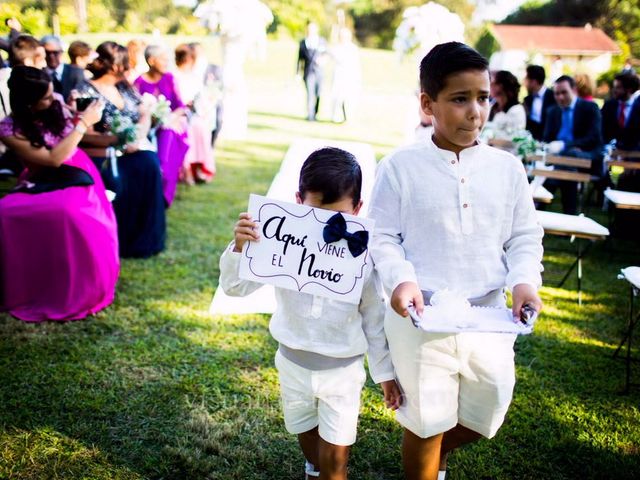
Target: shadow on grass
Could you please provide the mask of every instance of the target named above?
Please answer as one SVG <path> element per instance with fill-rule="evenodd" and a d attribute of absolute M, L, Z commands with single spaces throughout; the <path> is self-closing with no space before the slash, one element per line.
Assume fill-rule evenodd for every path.
<path fill-rule="evenodd" d="M 12 358 L 12 364 L 2 361 L 3 403 L 0 422 L 5 429 L 36 432 L 46 427 L 60 436 L 80 442 L 65 448 L 77 451 L 81 445 L 95 445 L 111 464 L 120 465 L 147 478 L 262 478 L 269 463 L 275 479 L 283 462 L 273 460 L 283 449 L 272 450 L 270 431 L 282 437 L 277 399 L 273 369 L 259 366 L 269 365 L 275 348 L 267 333 L 265 321 L 242 320 L 225 322 L 198 322 L 161 310 L 142 311 L 126 307 L 111 311 L 110 316 L 120 319 L 118 324 L 106 323 L 100 317 L 76 323 L 27 325 L 5 317 L 0 320 L 4 339 L 11 337 L 12 342 L 3 342 L 0 350 L 4 359 Z M 209 427 L 213 440 L 226 440 L 210 447 L 205 458 L 194 461 L 198 449 L 192 416 L 201 411 L 200 403 L 206 404 L 206 412 L 217 420 Z M 50 474 L 50 464 L 43 460 L 43 478 Z M 231 440 L 230 432 L 239 437 Z M 296 444 L 287 436 L 287 443 Z"/>

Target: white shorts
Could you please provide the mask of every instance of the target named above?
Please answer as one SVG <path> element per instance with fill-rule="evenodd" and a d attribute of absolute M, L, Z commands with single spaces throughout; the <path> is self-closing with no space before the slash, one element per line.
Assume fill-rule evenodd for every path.
<path fill-rule="evenodd" d="M 403 392 L 403 404 L 396 412 L 396 417 L 400 424 L 421 438 L 426 438 L 446 431 L 460 424 L 488 438 L 493 437 L 503 422 L 511 401 L 515 380 L 514 350 L 515 334 L 472 333 L 444 334 L 427 333 L 414 327 L 409 319 L 401 317 L 388 307 L 385 317 L 385 331 L 399 384 Z"/>
<path fill-rule="evenodd" d="M 357 360 L 345 367 L 315 371 L 304 368 L 290 361 L 277 351 L 275 357 L 275 364 L 278 370 L 285 425 L 288 432 L 295 434 L 300 434 L 318 427 L 320 437 L 327 442 L 337 445 L 352 445 L 356 439 L 358 417 L 360 408 L 360 396 L 366 377 L 363 359 Z"/>

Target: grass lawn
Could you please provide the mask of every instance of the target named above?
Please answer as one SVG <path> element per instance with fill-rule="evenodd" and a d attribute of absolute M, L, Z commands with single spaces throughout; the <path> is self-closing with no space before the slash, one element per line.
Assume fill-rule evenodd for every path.
<path fill-rule="evenodd" d="M 166 252 L 150 260 L 124 260 L 115 303 L 95 316 L 79 322 L 28 324 L 0 314 L 0 479 L 301 479 L 303 460 L 294 437 L 285 432 L 278 402 L 277 376 L 272 360 L 276 345 L 267 332 L 268 316 L 211 316 L 206 312 L 218 281 L 218 257 L 231 238 L 236 215 L 246 207 L 249 192 L 265 194 L 290 142 L 301 135 L 370 142 L 380 157 L 403 141 L 409 95 L 414 87 L 412 65 L 398 65 L 391 52 L 365 51 L 362 58 L 365 82 L 358 118 L 344 125 L 304 122 L 304 90 L 294 79 L 295 44 L 275 41 L 269 45 L 269 63 L 248 63 L 251 97 L 250 129 L 247 141 L 222 141 L 217 152 L 218 175 L 211 185 L 179 189 L 179 196 L 169 212 L 169 240 Z M 549 250 L 545 263 L 549 282 L 541 291 L 547 307 L 533 336 L 519 339 L 516 346 L 517 386 L 507 421 L 494 440 L 480 442 L 455 453 L 450 459 L 450 479 L 635 478 L 640 467 L 640 390 L 622 396 L 624 363 L 611 357 L 626 321 L 629 285 L 615 278 L 620 268 L 638 262 L 637 245 L 621 244 L 633 253 L 614 253 L 597 243 L 584 263 L 584 305 L 578 308 L 574 277 L 561 289 L 552 282 L 571 261 L 570 255 Z M 351 452 L 350 479 L 401 479 L 400 448 L 401 430 L 383 406 L 380 390 L 369 382 L 364 394 L 358 441 Z M 572 248 L 569 242 L 547 239 L 546 247 Z M 593 210 L 589 213 L 605 222 L 605 217 Z M 328 110 L 322 109 L 321 118 L 329 118 Z M 640 369 L 635 366 L 636 381 L 640 380 Z"/>

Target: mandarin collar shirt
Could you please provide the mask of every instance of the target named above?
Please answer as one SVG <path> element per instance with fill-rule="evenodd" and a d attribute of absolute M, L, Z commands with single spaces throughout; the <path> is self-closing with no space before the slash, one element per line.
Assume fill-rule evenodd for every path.
<path fill-rule="evenodd" d="M 314 353 L 335 358 L 349 358 L 367 353 L 369 372 L 375 384 L 393 379 L 395 375 L 384 330 L 384 317 L 385 307 L 384 298 L 378 275 L 372 268 L 372 263 L 369 259 L 365 268 L 365 278 L 360 305 L 352 304 L 283 288 L 275 287 L 276 309 L 269 323 L 269 330 L 274 339 L 291 349 Z M 233 252 L 233 242 L 220 257 L 220 285 L 226 294 L 232 296 L 246 296 L 264 285 L 241 278 L 239 272 L 241 254 Z"/>
<path fill-rule="evenodd" d="M 484 296 L 490 291 L 523 283 L 538 287 L 541 283 L 543 230 L 539 224 L 525 170 L 521 162 L 509 153 L 481 144 L 463 150 L 458 157 L 451 151 L 439 149 L 430 138 L 424 142 L 400 149 L 384 159 L 379 165 L 368 216 L 376 221 L 370 248 L 373 259 L 388 295 L 401 283 L 408 281 L 416 282 L 421 290 L 432 291 L 447 289 L 458 292 L 469 298 Z"/>

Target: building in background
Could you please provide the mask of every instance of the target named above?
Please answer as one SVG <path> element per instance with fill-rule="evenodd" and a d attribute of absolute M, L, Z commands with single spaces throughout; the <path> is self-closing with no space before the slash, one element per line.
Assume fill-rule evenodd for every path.
<path fill-rule="evenodd" d="M 550 82 L 564 73 L 586 72 L 595 77 L 611 68 L 612 56 L 621 52 L 615 42 L 600 29 L 594 28 L 588 24 L 583 27 L 564 27 L 524 25 L 492 25 L 489 29 L 499 45 L 499 50 L 490 57 L 490 70 L 507 70 L 522 78 L 527 64 L 544 65 Z"/>

